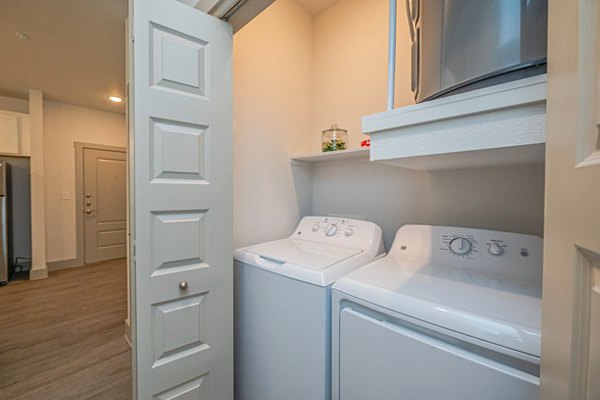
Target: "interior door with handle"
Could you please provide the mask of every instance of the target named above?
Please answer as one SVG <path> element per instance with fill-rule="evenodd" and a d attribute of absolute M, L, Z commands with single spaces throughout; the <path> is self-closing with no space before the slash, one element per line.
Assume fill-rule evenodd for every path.
<path fill-rule="evenodd" d="M 83 148 L 83 155 L 83 180 L 84 240 L 84 248 L 85 264 L 119 258 L 124 258 L 126 254 L 126 212 L 127 208 L 126 191 L 126 156 L 125 152 Z"/>
<path fill-rule="evenodd" d="M 129 0 L 130 33 L 128 61 L 130 148 L 130 203 L 132 251 L 132 334 L 134 353 L 134 393 L 137 399 L 192 399 L 227 400 L 233 398 L 232 236 L 232 29 L 228 24 L 174 0 Z"/>

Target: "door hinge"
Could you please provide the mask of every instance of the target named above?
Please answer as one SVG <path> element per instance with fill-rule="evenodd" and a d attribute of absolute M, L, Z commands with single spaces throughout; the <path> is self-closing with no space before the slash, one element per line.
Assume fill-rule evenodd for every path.
<path fill-rule="evenodd" d="M 130 29 L 129 33 L 130 39 L 133 43 L 135 38 L 134 33 L 134 23 L 132 18 L 130 25 Z"/>
<path fill-rule="evenodd" d="M 135 263 L 136 257 L 136 244 L 135 239 L 132 244 L 132 258 Z"/>

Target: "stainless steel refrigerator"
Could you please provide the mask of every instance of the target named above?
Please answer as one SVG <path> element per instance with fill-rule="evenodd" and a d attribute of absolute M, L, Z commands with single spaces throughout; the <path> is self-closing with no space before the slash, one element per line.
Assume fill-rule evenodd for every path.
<path fill-rule="evenodd" d="M 0 160 L 0 285 L 8 282 L 12 262 L 11 249 L 11 234 L 12 230 L 10 224 L 11 220 L 10 203 L 11 184 L 10 179 L 10 164 L 3 160 Z"/>

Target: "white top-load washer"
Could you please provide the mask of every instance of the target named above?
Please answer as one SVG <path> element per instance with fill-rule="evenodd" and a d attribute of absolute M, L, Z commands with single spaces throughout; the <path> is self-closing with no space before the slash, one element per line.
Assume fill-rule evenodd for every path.
<path fill-rule="evenodd" d="M 331 396 L 331 286 L 333 282 L 348 273 L 367 264 L 385 252 L 380 227 L 370 222 L 343 218 L 321 217 L 304 217 L 292 235 L 288 238 L 235 250 L 234 274 L 235 334 L 234 356 L 235 360 L 235 399 L 240 400 L 328 400 Z"/>
<path fill-rule="evenodd" d="M 538 398 L 541 327 L 542 239 L 536 236 L 476 229 L 415 225 L 406 225 L 399 229 L 388 255 L 338 280 L 333 286 L 332 301 L 332 391 L 334 400 L 394 399 L 421 400 L 440 399 L 455 400 L 532 400 Z"/>

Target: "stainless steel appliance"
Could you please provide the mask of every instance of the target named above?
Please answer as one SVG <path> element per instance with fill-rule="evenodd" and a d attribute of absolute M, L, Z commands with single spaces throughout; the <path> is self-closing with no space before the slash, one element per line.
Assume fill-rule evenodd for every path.
<path fill-rule="evenodd" d="M 547 0 L 405 0 L 412 39 L 412 87 L 417 102 L 519 79 L 546 72 L 547 50 Z"/>
<path fill-rule="evenodd" d="M 3 160 L 0 160 L 0 284 L 8 282 L 11 265 L 12 261 L 11 250 L 12 245 L 11 240 L 11 228 L 10 224 L 11 220 L 10 203 L 10 191 L 11 187 L 10 170 L 10 164 Z"/>

